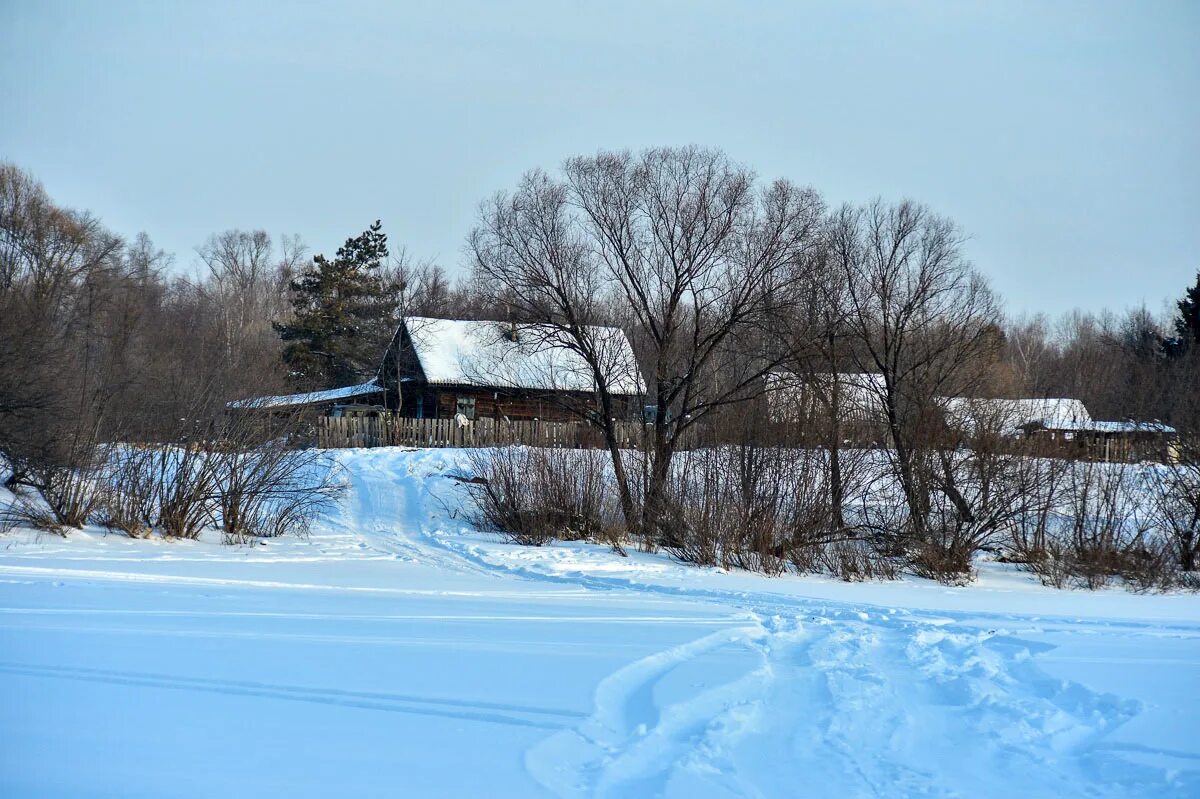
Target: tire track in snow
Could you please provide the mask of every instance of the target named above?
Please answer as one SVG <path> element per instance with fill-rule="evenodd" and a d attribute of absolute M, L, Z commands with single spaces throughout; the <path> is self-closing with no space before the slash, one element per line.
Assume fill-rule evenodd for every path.
<path fill-rule="evenodd" d="M 491 702 L 433 698 L 402 694 L 293 686 L 242 680 L 227 680 L 88 668 L 0 662 L 0 672 L 18 676 L 97 682 L 122 685 L 295 701 L 352 708 L 432 716 L 552 730 L 559 729 L 571 719 L 578 718 L 581 714 L 571 710 Z"/>
<path fill-rule="evenodd" d="M 745 645 L 766 635 L 766 630 L 759 624 L 711 633 L 694 640 L 636 660 L 603 679 L 594 690 L 594 712 L 584 723 L 543 740 L 526 754 L 526 767 L 536 780 L 559 796 L 606 796 L 628 791 L 632 782 L 650 780 L 685 752 L 680 743 L 684 730 L 705 724 L 726 702 L 741 703 L 743 691 L 740 680 L 659 712 L 653 701 L 653 687 L 679 665 L 728 645 Z M 644 784 L 635 795 L 647 795 Z"/>
<path fill-rule="evenodd" d="M 430 489 L 431 477 L 444 475 L 449 467 L 448 456 L 441 451 L 425 452 L 425 459 L 434 458 L 434 463 L 395 458 L 394 448 L 339 451 L 339 462 L 347 475 L 353 510 L 348 516 L 344 511 L 326 523 L 359 536 L 360 546 L 404 561 L 420 563 L 461 573 L 467 573 L 494 578 L 497 570 L 484 567 L 447 548 L 436 544 L 426 531 L 429 503 L 437 501 Z"/>

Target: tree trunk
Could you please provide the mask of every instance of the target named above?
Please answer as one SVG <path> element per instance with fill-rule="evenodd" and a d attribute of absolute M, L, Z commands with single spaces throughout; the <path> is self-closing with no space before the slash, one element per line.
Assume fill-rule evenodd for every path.
<path fill-rule="evenodd" d="M 829 441 L 829 452 L 831 519 L 833 528 L 838 531 L 846 529 L 843 510 L 844 502 L 844 486 L 842 476 L 840 454 L 840 443 L 837 439 L 837 431 L 835 426 L 834 434 Z"/>
<path fill-rule="evenodd" d="M 662 518 L 666 496 L 666 491 L 675 444 L 674 437 L 667 436 L 666 425 L 662 418 L 660 409 L 660 416 L 655 420 L 654 437 L 650 453 L 651 461 L 642 512 L 641 532 L 647 544 L 661 545 L 668 532 L 663 529 Z"/>

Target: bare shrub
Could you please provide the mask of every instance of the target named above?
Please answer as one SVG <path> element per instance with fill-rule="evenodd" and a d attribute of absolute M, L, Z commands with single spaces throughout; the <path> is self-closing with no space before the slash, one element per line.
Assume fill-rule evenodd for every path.
<path fill-rule="evenodd" d="M 1057 588 L 1063 588 L 1068 585 L 1074 572 L 1074 563 L 1069 545 L 1060 539 L 1053 538 L 1047 540 L 1046 544 L 1038 551 L 1035 556 L 1026 562 L 1027 568 L 1038 577 L 1044 585 Z"/>
<path fill-rule="evenodd" d="M 57 517 L 44 503 L 40 503 L 37 498 L 18 494 L 14 502 L 0 516 L 0 530 L 7 531 L 19 526 L 32 528 L 43 532 L 47 532 L 62 536 L 67 535 L 67 530 Z"/>
<path fill-rule="evenodd" d="M 1168 543 L 1170 552 L 1178 569 L 1184 572 L 1195 572 L 1200 561 L 1200 457 L 1186 449 L 1178 461 L 1157 466 L 1151 476 L 1152 510 L 1157 527 Z"/>
<path fill-rule="evenodd" d="M 894 577 L 894 565 L 878 550 L 867 528 L 853 520 L 858 514 L 832 504 L 831 477 L 829 452 L 824 449 L 787 449 L 746 440 L 739 444 L 688 451 L 674 470 L 660 539 L 665 550 L 680 560 L 699 564 L 744 569 L 777 576 L 791 566 L 798 571 L 831 573 L 848 580 L 869 576 Z M 863 470 L 857 470 L 850 482 L 861 490 Z"/>
<path fill-rule="evenodd" d="M 1163 536 L 1154 531 L 1147 533 L 1143 531 L 1134 546 L 1130 547 L 1122 560 L 1120 575 L 1128 587 L 1136 591 L 1164 591 L 1187 585 L 1187 581 L 1178 567 L 1170 542 Z"/>
<path fill-rule="evenodd" d="M 827 496 L 807 481 L 801 481 L 787 471 L 789 463 L 805 470 L 810 453 L 763 446 L 751 441 L 735 445 L 692 450 L 681 458 L 668 483 L 668 501 L 660 522 L 659 541 L 663 549 L 675 557 L 686 562 L 778 574 L 788 566 L 788 549 L 803 545 L 812 529 L 828 530 Z"/>
<path fill-rule="evenodd" d="M 828 574 L 848 582 L 854 582 L 874 579 L 893 580 L 900 576 L 901 560 L 886 554 L 867 538 L 854 537 L 823 542 L 795 548 L 790 551 L 790 559 L 796 570 L 801 573 Z"/>
<path fill-rule="evenodd" d="M 215 475 L 208 444 L 197 443 L 180 446 L 164 444 L 113 448 L 99 478 L 98 496 L 99 522 L 136 538 L 147 537 L 157 530 L 166 537 L 196 539 L 209 521 Z"/>
<path fill-rule="evenodd" d="M 244 543 L 253 539 L 307 534 L 312 522 L 339 494 L 342 488 L 335 480 L 334 465 L 322 451 L 290 448 L 285 442 L 277 440 L 263 443 L 255 447 L 231 446 L 212 452 L 214 501 L 212 505 L 212 521 L 221 528 L 225 543 Z"/>
<path fill-rule="evenodd" d="M 107 467 L 101 495 L 100 523 L 107 527 L 123 532 L 131 538 L 145 538 L 151 535 L 159 517 L 158 499 L 161 484 L 156 480 L 157 473 L 155 459 L 163 457 L 162 447 L 127 447 L 115 451 Z"/>
<path fill-rule="evenodd" d="M 542 449 L 517 446 L 472 450 L 469 457 L 473 477 L 468 487 L 475 506 L 473 521 L 478 527 L 498 531 L 512 542 L 527 545 L 543 545 L 556 538 L 567 540 L 580 539 L 600 541 L 621 552 L 621 528 L 613 502 L 605 452 L 592 450 Z"/>
<path fill-rule="evenodd" d="M 53 467 L 38 470 L 37 479 L 39 489 L 56 522 L 62 527 L 81 528 L 85 525 L 99 504 L 99 498 L 96 488 L 96 477 L 92 468 Z"/>
<path fill-rule="evenodd" d="M 961 584 L 971 580 L 973 558 L 983 550 L 993 549 L 1003 541 L 1008 530 L 1025 522 L 1031 500 L 1036 500 L 1041 473 L 1038 461 L 977 439 L 973 449 L 940 449 L 922 453 L 925 457 L 917 462 L 928 469 L 929 501 L 924 536 L 910 544 L 908 553 L 912 569 L 919 575 L 943 582 Z"/>
<path fill-rule="evenodd" d="M 162 448 L 153 462 L 155 466 L 154 477 L 157 483 L 158 519 L 156 525 L 167 538 L 197 539 L 211 516 L 210 503 L 216 487 L 215 460 L 209 457 L 211 451 L 208 443 L 198 442 L 178 447 Z"/>
<path fill-rule="evenodd" d="M 43 506 L 31 501 L 21 501 L 14 510 L 25 525 L 65 535 L 66 528 L 82 528 L 90 520 L 101 504 L 100 486 L 103 466 L 109 448 L 96 445 L 90 438 L 85 442 L 77 442 L 63 451 L 61 457 L 45 460 L 30 466 L 24 478 L 25 485 L 33 488 L 42 496 Z"/>
<path fill-rule="evenodd" d="M 1058 525 L 1048 527 L 1044 547 L 1027 564 L 1046 584 L 1058 587 L 1073 584 L 1092 589 L 1103 587 L 1116 577 L 1125 577 L 1134 586 L 1150 587 L 1158 580 L 1152 573 L 1160 569 L 1162 562 L 1160 544 L 1152 537 L 1148 517 L 1141 512 L 1139 487 L 1135 468 L 1125 464 L 1079 462 L 1071 465 L 1063 485 L 1063 517 Z"/>
<path fill-rule="evenodd" d="M 1065 480 L 1073 467 L 1070 461 L 1046 458 L 1033 460 L 1034 478 L 1025 486 L 1024 499 L 1021 511 L 1007 527 L 1008 535 L 1004 548 L 1006 559 L 1025 564 L 1035 564 L 1047 558 L 1053 540 L 1054 530 L 1061 517 L 1059 510 L 1065 488 Z"/>
<path fill-rule="evenodd" d="M 1088 462 L 1078 464 L 1072 475 L 1069 499 L 1072 511 L 1070 527 L 1070 554 L 1073 576 L 1089 588 L 1097 588 L 1107 584 L 1112 577 L 1121 574 L 1135 542 L 1132 530 L 1137 500 L 1134 495 L 1130 469 L 1124 464 L 1102 464 Z"/>

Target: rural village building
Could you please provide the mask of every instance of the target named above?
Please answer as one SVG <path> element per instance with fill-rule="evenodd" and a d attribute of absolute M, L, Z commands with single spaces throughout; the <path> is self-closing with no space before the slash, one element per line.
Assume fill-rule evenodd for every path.
<path fill-rule="evenodd" d="M 409 317 L 398 327 L 375 378 L 361 384 L 322 391 L 255 398 L 228 403 L 231 409 L 282 412 L 302 408 L 335 416 L 377 415 L 389 410 L 410 418 L 514 421 L 564 421 L 576 418 L 572 411 L 596 407 L 594 371 L 579 353 L 564 346 L 561 331 L 551 325 Z M 602 369 L 617 405 L 613 413 L 620 419 L 639 419 L 645 387 L 630 342 L 619 328 L 593 327 L 586 329 L 601 357 Z"/>
<path fill-rule="evenodd" d="M 401 414 L 418 418 L 451 418 L 460 414 L 468 420 L 478 419 L 562 421 L 576 418 L 571 409 L 595 408 L 595 372 L 581 354 L 564 346 L 561 330 L 552 325 L 435 319 L 410 317 L 399 327 L 383 363 L 378 380 L 393 398 L 399 388 Z M 602 371 L 619 406 L 613 413 L 620 419 L 634 419 L 640 412 L 640 398 L 646 392 L 631 345 L 620 328 L 594 327 L 586 329 L 602 359 Z"/>
<path fill-rule="evenodd" d="M 970 436 L 981 430 L 996 431 L 1007 438 L 1025 438 L 1041 443 L 1047 454 L 1121 461 L 1171 458 L 1175 429 L 1156 422 L 1094 421 L 1083 402 L 1072 398 L 987 398 L 941 397 L 936 399 L 948 428 Z M 885 416 L 883 375 L 875 373 L 845 373 L 816 375 L 808 382 L 793 373 L 777 372 L 767 376 L 767 401 L 771 418 L 778 422 L 799 422 L 817 417 L 836 387 L 839 406 L 838 415 L 851 441 L 860 444 L 880 442 Z"/>

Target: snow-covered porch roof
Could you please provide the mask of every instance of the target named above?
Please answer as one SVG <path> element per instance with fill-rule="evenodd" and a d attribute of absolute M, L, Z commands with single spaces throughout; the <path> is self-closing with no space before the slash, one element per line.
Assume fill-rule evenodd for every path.
<path fill-rule="evenodd" d="M 1177 432 L 1173 427 L 1157 422 L 1113 421 L 1092 421 L 1062 422 L 1052 425 L 1045 425 L 1048 430 L 1090 433 L 1120 434 L 1143 433 L 1173 435 Z"/>
<path fill-rule="evenodd" d="M 373 379 L 365 383 L 320 391 L 283 395 L 266 396 L 229 402 L 226 407 L 232 409 L 268 409 L 330 402 L 384 392 L 384 388 Z"/>

